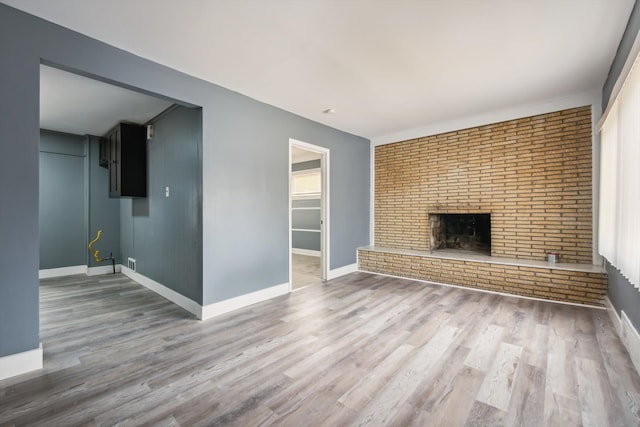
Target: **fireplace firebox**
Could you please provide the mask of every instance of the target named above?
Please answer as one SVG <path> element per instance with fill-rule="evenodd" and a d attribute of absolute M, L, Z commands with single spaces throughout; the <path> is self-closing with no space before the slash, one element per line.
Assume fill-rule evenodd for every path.
<path fill-rule="evenodd" d="M 430 237 L 430 251 L 446 249 L 452 249 L 476 252 L 491 256 L 491 221 L 489 213 L 429 213 Z"/>

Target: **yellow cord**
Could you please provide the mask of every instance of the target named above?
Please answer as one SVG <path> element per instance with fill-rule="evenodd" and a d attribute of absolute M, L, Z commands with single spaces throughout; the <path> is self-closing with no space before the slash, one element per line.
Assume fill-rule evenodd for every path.
<path fill-rule="evenodd" d="M 97 242 L 100 238 L 102 233 L 102 229 L 98 230 L 96 238 L 89 243 L 88 246 L 89 251 L 92 252 L 93 255 L 97 263 L 103 261 L 99 256 L 99 250 L 93 250 L 92 245 Z"/>

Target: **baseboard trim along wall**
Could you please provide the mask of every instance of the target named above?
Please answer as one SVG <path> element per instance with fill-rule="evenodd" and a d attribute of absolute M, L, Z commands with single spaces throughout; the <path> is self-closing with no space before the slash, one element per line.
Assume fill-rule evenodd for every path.
<path fill-rule="evenodd" d="M 256 291 L 211 304 L 202 307 L 202 312 L 201 319 L 206 320 L 232 311 L 241 308 L 289 293 L 289 283 L 284 283 Z"/>
<path fill-rule="evenodd" d="M 302 255 L 319 257 L 321 256 L 321 252 L 316 250 L 303 249 L 299 248 L 292 248 L 292 253 L 295 254 Z"/>
<path fill-rule="evenodd" d="M 39 270 L 39 279 L 43 279 L 73 275 L 82 274 L 86 274 L 87 276 L 91 276 L 109 274 L 113 272 L 113 265 L 106 265 L 93 267 L 89 267 L 85 265 L 79 265 L 77 266 L 72 266 Z M 116 263 L 116 272 L 120 272 L 121 265 Z"/>
<path fill-rule="evenodd" d="M 19 353 L 8 355 L 0 358 L 0 380 L 1 380 L 33 371 L 43 368 L 43 350 L 41 342 L 38 348 Z"/>
<path fill-rule="evenodd" d="M 155 281 L 132 270 L 124 266 L 121 266 L 121 272 L 128 277 L 145 287 L 149 289 L 193 314 L 198 318 L 202 320 L 202 306 L 196 302 Z"/>
<path fill-rule="evenodd" d="M 609 299 L 607 297 L 606 302 L 607 310 L 622 342 L 629 354 L 636 371 L 640 373 L 640 335 L 628 318 L 625 312 L 622 309 L 620 317 Z"/>
<path fill-rule="evenodd" d="M 352 264 L 337 268 L 329 271 L 328 274 L 327 280 L 330 280 L 358 271 L 358 267 L 357 269 L 358 263 L 353 263 L 355 264 Z"/>
<path fill-rule="evenodd" d="M 101 275 L 108 274 L 113 274 L 113 266 L 111 265 L 103 265 L 105 266 L 87 267 L 87 272 L 85 273 L 89 276 Z M 117 264 L 115 265 L 116 273 L 121 272 L 121 268 L 122 266 L 121 264 Z"/>
<path fill-rule="evenodd" d="M 39 270 L 39 279 L 51 278 L 64 276 L 82 274 L 87 274 L 87 265 L 78 265 L 76 266 L 72 266 Z"/>

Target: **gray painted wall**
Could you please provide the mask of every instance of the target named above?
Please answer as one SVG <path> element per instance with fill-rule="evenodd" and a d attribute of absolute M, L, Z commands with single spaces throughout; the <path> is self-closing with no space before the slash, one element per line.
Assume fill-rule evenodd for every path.
<path fill-rule="evenodd" d="M 331 149 L 331 252 L 330 267 L 333 269 L 356 262 L 356 247 L 369 244 L 369 141 L 308 120 L 142 58 L 1 4 L 0 10 L 0 107 L 0 200 L 11 200 L 0 212 L 0 356 L 36 348 L 38 344 L 38 155 L 39 125 L 39 66 L 41 62 L 80 74 L 202 108 L 203 145 L 202 158 L 202 204 L 203 236 L 202 303 L 207 304 L 284 283 L 288 280 L 288 203 L 289 137 Z"/>
<path fill-rule="evenodd" d="M 124 262 L 129 257 L 136 259 L 136 271 L 197 302 L 202 303 L 202 177 L 201 169 L 202 135 L 202 110 L 177 106 L 151 121 L 154 126 L 154 138 L 148 144 L 148 197 L 128 200 L 123 198 L 121 213 L 122 252 Z M 165 197 L 165 188 L 169 186 L 169 197 Z"/>
<path fill-rule="evenodd" d="M 95 136 L 87 136 L 89 155 L 89 190 L 88 194 L 89 202 L 89 219 L 88 242 L 93 240 L 100 228 L 103 232 L 101 237 L 94 247 L 100 251 L 99 256 L 103 258 L 108 257 L 111 252 L 119 264 L 123 261 L 120 255 L 120 199 L 109 199 L 108 169 L 99 166 L 99 144 L 100 138 Z M 88 262 L 89 267 L 102 266 L 109 266 L 110 262 L 96 262 L 93 256 L 89 253 Z"/>
<path fill-rule="evenodd" d="M 608 295 L 611 302 L 618 314 L 623 310 L 635 328 L 640 330 L 640 291 L 633 286 L 619 271 L 608 262 L 606 262 L 606 267 L 608 275 Z"/>
<path fill-rule="evenodd" d="M 80 136 L 42 131 L 40 135 L 40 174 L 39 197 L 40 259 L 38 268 L 45 269 L 83 265 L 87 263 L 86 236 L 87 201 L 86 196 L 86 139 Z"/>
<path fill-rule="evenodd" d="M 608 295 L 614 307 L 619 315 L 621 310 L 625 312 L 636 329 L 640 331 L 640 292 L 608 262 L 606 262 L 608 277 Z M 633 9 L 603 89 L 603 110 L 605 110 L 614 85 L 623 67 L 637 34 L 640 29 L 640 10 L 636 1 Z"/>

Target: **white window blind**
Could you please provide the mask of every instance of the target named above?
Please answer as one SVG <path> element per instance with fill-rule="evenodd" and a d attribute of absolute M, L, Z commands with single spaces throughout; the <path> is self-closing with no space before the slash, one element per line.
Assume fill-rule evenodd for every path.
<path fill-rule="evenodd" d="M 637 57 L 601 128 L 601 165 L 600 188 L 599 252 L 635 286 L 640 289 L 640 68 Z"/>

